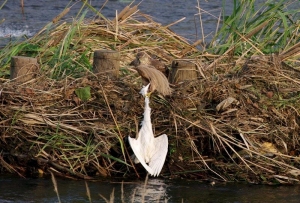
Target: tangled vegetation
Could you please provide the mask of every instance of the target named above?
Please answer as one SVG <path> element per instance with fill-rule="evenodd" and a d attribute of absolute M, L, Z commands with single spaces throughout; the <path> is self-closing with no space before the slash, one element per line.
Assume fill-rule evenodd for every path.
<path fill-rule="evenodd" d="M 128 65 L 134 58 L 136 53 L 142 50 L 158 58 L 170 67 L 172 60 L 182 58 L 196 60 L 199 73 L 199 79 L 172 84 L 173 94 L 165 97 L 153 95 L 151 103 L 153 123 L 156 136 L 165 133 L 169 136 L 169 152 L 161 176 L 195 178 L 203 180 L 212 179 L 223 181 L 241 181 L 271 183 L 298 183 L 300 179 L 300 145 L 299 141 L 300 109 L 300 82 L 299 55 L 300 51 L 299 10 L 287 9 L 293 1 L 281 1 L 272 4 L 268 1 L 258 9 L 254 9 L 255 1 L 234 1 L 234 12 L 229 16 L 220 17 L 221 26 L 214 40 L 208 45 L 200 47 L 199 43 L 193 45 L 169 29 L 154 21 L 148 16 L 139 12 L 137 6 L 128 6 L 113 20 L 106 19 L 85 1 L 82 10 L 72 22 L 59 21 L 61 17 L 68 12 L 68 8 L 33 37 L 25 41 L 12 43 L 0 50 L 0 106 L 0 165 L 2 169 L 22 175 L 30 173 L 41 173 L 49 171 L 65 176 L 88 179 L 110 176 L 140 176 L 144 171 L 142 167 L 133 164 L 130 157 L 131 151 L 127 141 L 127 136 L 135 136 L 142 116 L 143 108 L 143 100 L 138 93 L 141 87 L 141 80 L 135 70 Z M 10 59 L 16 55 L 37 57 L 41 67 L 38 77 L 23 84 L 8 80 Z M 92 69 L 93 52 L 99 49 L 118 50 L 121 55 L 120 78 L 110 78 L 103 74 L 93 74 Z M 85 8 L 92 10 L 98 18 L 92 20 L 85 18 Z M 89 97 L 83 98 L 79 95 L 82 90 L 89 92 Z"/>

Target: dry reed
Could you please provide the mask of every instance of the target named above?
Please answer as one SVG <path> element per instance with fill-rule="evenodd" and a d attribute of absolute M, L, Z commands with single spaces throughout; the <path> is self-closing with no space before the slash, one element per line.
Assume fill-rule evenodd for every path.
<path fill-rule="evenodd" d="M 174 92 L 168 97 L 152 96 L 153 124 L 157 135 L 165 133 L 169 136 L 169 147 L 168 162 L 162 173 L 163 175 L 188 177 L 205 179 L 214 178 L 218 180 L 246 180 L 250 182 L 287 183 L 298 183 L 300 174 L 299 143 L 299 110 L 300 71 L 290 65 L 299 63 L 293 57 L 299 54 L 298 46 L 294 46 L 278 55 L 260 55 L 249 57 L 233 57 L 231 53 L 235 45 L 222 55 L 215 55 L 200 52 L 195 46 L 153 20 L 148 16 L 138 12 L 135 8 L 125 15 L 125 11 L 118 16 L 118 23 L 106 19 L 91 21 L 84 20 L 71 23 L 59 23 L 48 33 L 45 28 L 28 42 L 40 45 L 39 58 L 44 71 L 39 77 L 24 84 L 17 84 L 1 78 L 0 105 L 0 131 L 1 135 L 0 144 L 2 151 L 6 152 L 6 160 L 36 160 L 36 166 L 47 170 L 49 166 L 69 176 L 87 179 L 99 176 L 117 176 L 129 172 L 143 172 L 130 163 L 129 148 L 125 137 L 136 134 L 136 120 L 140 120 L 143 110 L 142 99 L 138 93 L 141 87 L 141 82 L 136 73 L 128 65 L 134 58 L 135 53 L 141 50 L 156 56 L 167 64 L 171 64 L 171 59 L 186 58 L 196 58 L 203 65 L 201 70 L 205 78 L 173 85 Z M 121 52 L 122 76 L 117 80 L 112 80 L 101 74 L 93 75 L 81 60 L 84 55 L 91 64 L 93 50 L 101 49 L 113 49 Z M 59 70 L 64 63 L 54 63 L 53 54 L 57 57 L 72 56 L 72 61 L 80 67 L 85 67 L 72 76 L 67 75 L 67 69 Z M 75 90 L 87 86 L 91 87 L 91 98 L 84 102 L 75 94 Z M 14 163 L 6 163 L 3 167 L 11 171 Z M 59 52 L 56 56 L 52 50 L 59 47 Z M 56 80 L 49 78 L 60 72 Z M 75 55 L 71 47 L 76 47 Z M 242 39 L 247 41 L 247 36 Z"/>

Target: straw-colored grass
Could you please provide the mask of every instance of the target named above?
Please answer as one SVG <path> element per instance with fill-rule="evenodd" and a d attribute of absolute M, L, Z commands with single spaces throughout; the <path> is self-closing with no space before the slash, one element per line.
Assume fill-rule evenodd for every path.
<path fill-rule="evenodd" d="M 178 176 L 205 179 L 212 178 L 225 181 L 244 180 L 251 182 L 280 183 L 298 183 L 300 171 L 299 144 L 300 79 L 299 62 L 299 31 L 291 19 L 292 34 L 280 36 L 288 42 L 275 55 L 264 51 L 265 44 L 253 40 L 263 35 L 259 31 L 267 23 L 254 21 L 258 24 L 243 31 L 238 31 L 239 24 L 233 28 L 234 37 L 222 28 L 221 44 L 212 47 L 203 52 L 195 46 L 131 6 L 127 15 L 123 14 L 111 21 L 104 18 L 91 20 L 85 19 L 85 12 L 80 13 L 71 23 L 61 22 L 56 18 L 35 36 L 25 42 L 6 46 L 0 53 L 2 76 L 0 94 L 1 104 L 0 139 L 2 167 L 12 170 L 14 163 L 12 159 L 37 161 L 35 167 L 46 171 L 51 167 L 65 176 L 89 179 L 99 176 L 138 176 L 145 171 L 137 165 L 133 164 L 130 158 L 131 153 L 126 136 L 136 136 L 137 124 L 141 119 L 143 111 L 143 100 L 138 93 L 141 87 L 141 81 L 136 72 L 128 65 L 135 57 L 136 51 L 143 50 L 170 65 L 173 59 L 184 58 L 196 59 L 202 76 L 197 80 L 174 84 L 172 95 L 164 97 L 153 94 L 151 103 L 153 111 L 152 120 L 156 136 L 165 133 L 169 136 L 169 151 L 162 175 L 174 177 Z M 39 77 L 24 84 L 17 84 L 6 79 L 9 68 L 10 57 L 16 55 L 37 56 L 42 67 Z M 100 74 L 96 75 L 91 72 L 93 50 L 108 49 L 121 51 L 121 76 L 116 80 Z M 75 91 L 89 86 L 91 98 L 83 102 Z M 15 170 L 23 171 L 17 166 Z"/>

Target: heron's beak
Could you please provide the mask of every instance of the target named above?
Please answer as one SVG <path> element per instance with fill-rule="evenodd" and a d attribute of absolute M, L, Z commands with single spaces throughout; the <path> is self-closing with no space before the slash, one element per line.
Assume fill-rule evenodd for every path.
<path fill-rule="evenodd" d="M 149 98 L 150 98 L 150 97 L 152 93 L 153 92 L 149 92 L 144 96 Z"/>

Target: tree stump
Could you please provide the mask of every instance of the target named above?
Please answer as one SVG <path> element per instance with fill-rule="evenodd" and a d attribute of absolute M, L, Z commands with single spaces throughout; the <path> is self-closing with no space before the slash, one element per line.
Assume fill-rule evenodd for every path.
<path fill-rule="evenodd" d="M 117 77 L 119 76 L 120 58 L 120 53 L 116 51 L 108 50 L 97 50 L 94 52 L 93 71 L 95 73 L 105 73 L 109 76 L 113 77 Z"/>
<path fill-rule="evenodd" d="M 179 82 L 187 80 L 193 80 L 197 79 L 198 75 L 197 67 L 195 61 L 193 60 L 181 59 L 177 59 L 172 62 L 171 68 L 169 76 L 169 82 L 173 84 L 179 83 Z"/>
<path fill-rule="evenodd" d="M 36 77 L 37 72 L 39 68 L 39 65 L 36 58 L 20 56 L 13 56 L 11 60 L 10 75 L 10 79 L 13 80 L 18 83 L 23 83 L 28 81 Z"/>

